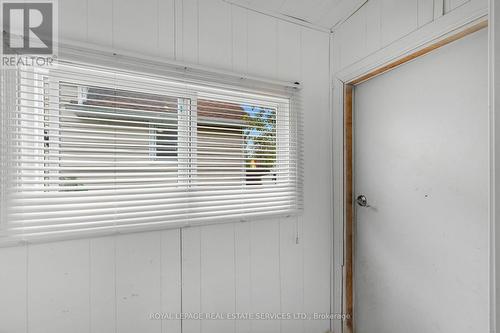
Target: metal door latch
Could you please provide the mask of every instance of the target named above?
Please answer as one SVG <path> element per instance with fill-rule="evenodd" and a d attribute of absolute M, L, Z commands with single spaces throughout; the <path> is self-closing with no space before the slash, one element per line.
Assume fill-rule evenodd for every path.
<path fill-rule="evenodd" d="M 370 207 L 368 203 L 367 199 L 365 195 L 359 195 L 356 199 L 357 204 L 362 207 Z"/>

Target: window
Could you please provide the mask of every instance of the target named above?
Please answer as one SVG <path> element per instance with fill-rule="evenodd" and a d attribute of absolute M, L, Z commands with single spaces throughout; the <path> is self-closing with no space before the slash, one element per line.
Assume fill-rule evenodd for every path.
<path fill-rule="evenodd" d="M 150 229 L 201 223 L 248 219 L 253 217 L 292 213 L 300 209 L 300 177 L 298 165 L 297 116 L 292 112 L 290 95 L 255 91 L 237 86 L 233 89 L 192 80 L 158 78 L 139 73 L 128 73 L 108 68 L 100 68 L 74 63 L 66 63 L 50 69 L 19 69 L 11 75 L 16 86 L 11 91 L 9 154 L 3 153 L 3 157 L 11 166 L 6 187 L 6 221 L 2 226 L 11 239 L 26 239 Z"/>

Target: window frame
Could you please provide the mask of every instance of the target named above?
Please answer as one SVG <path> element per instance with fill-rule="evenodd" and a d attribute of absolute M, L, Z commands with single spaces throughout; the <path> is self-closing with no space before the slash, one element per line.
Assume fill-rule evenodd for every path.
<path fill-rule="evenodd" d="M 280 147 L 285 144 L 289 145 L 290 139 L 289 133 L 293 129 L 290 125 L 290 100 L 285 98 L 234 91 L 230 89 L 213 88 L 195 85 L 188 85 L 169 80 L 155 79 L 134 76 L 134 85 L 126 89 L 122 87 L 116 88 L 114 82 L 121 76 L 128 77 L 128 74 L 114 73 L 102 73 L 98 83 L 90 82 L 84 74 L 90 69 L 71 70 L 81 72 L 82 75 L 75 76 L 70 80 L 52 73 L 46 68 L 36 68 L 34 72 L 34 77 L 47 78 L 50 91 L 60 91 L 60 86 L 64 83 L 87 87 L 92 86 L 107 89 L 116 89 L 138 93 L 151 94 L 177 98 L 177 119 L 178 137 L 177 153 L 178 163 L 190 166 L 190 168 L 178 168 L 176 177 L 181 189 L 184 185 L 188 192 L 197 175 L 197 168 L 191 167 L 198 164 L 198 148 L 196 144 L 197 133 L 197 124 L 202 123 L 197 116 L 198 104 L 199 99 L 235 104 L 256 106 L 275 110 L 276 163 L 275 168 L 289 160 L 289 152 L 285 153 Z M 50 93 L 49 111 L 59 111 L 60 103 L 59 96 L 54 96 Z M 161 87 L 168 91 L 174 87 L 181 87 L 175 96 L 169 96 Z M 288 175 L 276 174 L 275 181 L 279 183 L 287 178 L 293 178 Z M 255 184 L 250 186 L 243 176 L 241 188 L 254 188 Z M 246 174 L 248 169 L 243 161 L 242 173 Z M 61 129 L 49 128 L 51 133 Z M 78 93 L 78 100 L 82 99 L 80 89 Z M 231 92 L 231 98 L 227 97 L 227 91 Z M 153 139 L 148 145 L 156 145 Z M 261 185 L 272 187 L 274 184 Z M 267 101 L 259 99 L 265 96 Z M 286 111 L 282 106 L 286 104 Z M 143 84 L 145 84 L 148 88 L 144 88 Z M 243 153 L 246 148 L 242 148 Z M 56 174 L 56 178 L 61 176 Z"/>

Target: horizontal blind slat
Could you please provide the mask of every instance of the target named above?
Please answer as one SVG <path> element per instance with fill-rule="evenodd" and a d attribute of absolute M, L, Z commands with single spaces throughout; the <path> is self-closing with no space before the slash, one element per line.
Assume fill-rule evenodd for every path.
<path fill-rule="evenodd" d="M 1 202 L 5 218 L 0 227 L 0 244 L 17 241 L 130 231 L 246 219 L 283 214 L 294 214 L 302 208 L 302 173 L 300 99 L 297 90 L 255 82 L 253 86 L 229 84 L 215 75 L 205 73 L 162 76 L 75 61 L 61 60 L 55 68 L 36 68 L 20 67 L 8 72 L 11 81 L 0 86 L 6 112 L 2 116 L 2 127 L 7 133 L 7 142 L 1 152 L 2 166 L 9 164 L 2 176 Z"/>

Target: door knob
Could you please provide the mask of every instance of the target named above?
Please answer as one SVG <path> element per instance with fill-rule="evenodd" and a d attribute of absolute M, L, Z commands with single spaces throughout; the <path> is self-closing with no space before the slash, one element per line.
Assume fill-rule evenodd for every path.
<path fill-rule="evenodd" d="M 356 199 L 357 204 L 362 207 L 369 207 L 367 199 L 365 195 L 359 195 Z"/>

